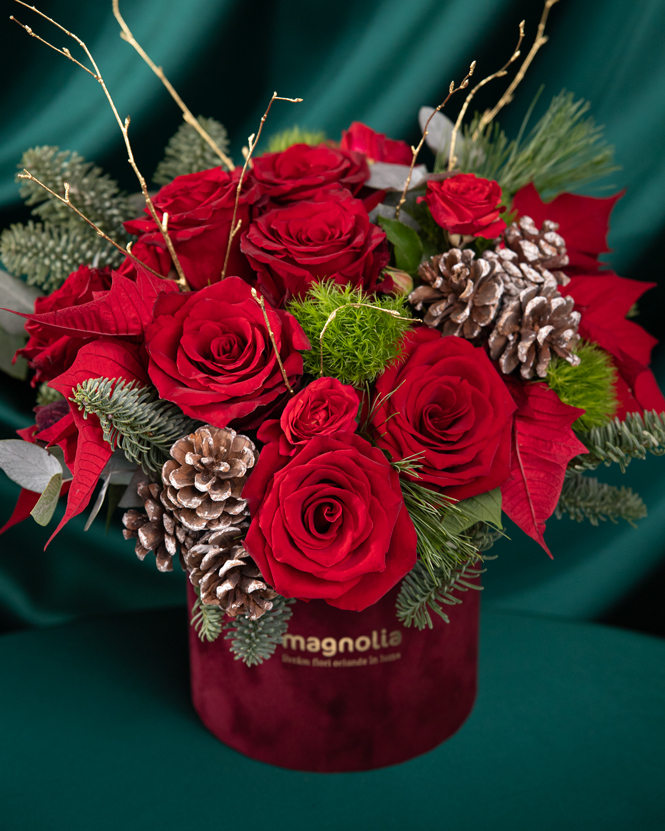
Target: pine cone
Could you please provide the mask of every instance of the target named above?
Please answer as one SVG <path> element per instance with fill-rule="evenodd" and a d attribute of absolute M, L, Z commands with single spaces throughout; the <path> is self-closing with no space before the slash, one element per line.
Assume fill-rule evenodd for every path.
<path fill-rule="evenodd" d="M 166 489 L 161 494 L 162 503 L 188 531 L 201 532 L 226 529 L 232 526 L 240 526 L 248 514 L 247 502 L 241 498 L 241 492 L 249 471 L 259 456 L 250 439 L 228 428 L 220 429 L 207 425 L 199 428 L 193 433 L 175 442 L 170 451 L 173 458 L 165 463 L 162 470 L 162 478 Z"/>
<path fill-rule="evenodd" d="M 228 616 L 244 615 L 255 621 L 272 607 L 272 601 L 278 594 L 265 583 L 259 571 L 242 545 L 237 543 L 229 528 L 219 531 L 209 531 L 184 554 L 192 584 L 199 587 L 201 602 L 207 605 L 217 605 Z"/>
<path fill-rule="evenodd" d="M 423 284 L 409 294 L 409 302 L 419 311 L 426 307 L 424 322 L 427 326 L 441 328 L 443 335 L 460 336 L 470 340 L 478 338 L 484 328 L 490 325 L 496 317 L 504 289 L 502 280 L 496 269 L 496 263 L 486 259 L 476 259 L 473 250 L 453 248 L 446 253 L 434 256 L 418 268 Z"/>
<path fill-rule="evenodd" d="M 579 340 L 577 332 L 581 314 L 573 310 L 575 301 L 570 297 L 563 297 L 559 294 L 556 279 L 550 274 L 545 277 L 542 285 L 536 285 L 526 288 L 516 297 L 510 297 L 505 301 L 500 315 L 488 341 L 490 356 L 493 360 L 498 360 L 500 368 L 505 374 L 509 374 L 519 366 L 522 378 L 545 377 L 553 352 L 574 366 L 579 365 L 580 359 L 573 351 Z"/>

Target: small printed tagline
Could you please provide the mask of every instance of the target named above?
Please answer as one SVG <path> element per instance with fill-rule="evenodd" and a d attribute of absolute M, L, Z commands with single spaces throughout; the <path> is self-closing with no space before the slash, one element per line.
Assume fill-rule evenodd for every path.
<path fill-rule="evenodd" d="M 284 652 L 282 655 L 282 662 L 288 664 L 319 668 L 336 668 L 363 667 L 367 666 L 393 662 L 401 659 L 401 653 L 398 652 L 385 654 L 363 656 L 356 658 L 348 658 L 328 659 L 315 657 L 313 658 L 307 658 L 296 655 L 290 655 Z"/>

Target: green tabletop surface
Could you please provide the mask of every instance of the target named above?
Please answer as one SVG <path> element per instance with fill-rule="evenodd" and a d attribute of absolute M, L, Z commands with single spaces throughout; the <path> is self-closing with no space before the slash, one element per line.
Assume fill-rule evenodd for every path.
<path fill-rule="evenodd" d="M 224 746 L 202 727 L 189 702 L 185 612 L 180 608 L 128 614 L 2 636 L 0 646 L 0 825 L 3 831 L 115 831 L 267 827 L 273 829 L 512 829 L 663 829 L 665 825 L 665 641 L 607 627 L 483 611 L 482 621 L 479 698 L 471 717 L 456 735 L 434 751 L 401 765 L 365 773 L 323 775 L 293 772 L 258 763 Z"/>

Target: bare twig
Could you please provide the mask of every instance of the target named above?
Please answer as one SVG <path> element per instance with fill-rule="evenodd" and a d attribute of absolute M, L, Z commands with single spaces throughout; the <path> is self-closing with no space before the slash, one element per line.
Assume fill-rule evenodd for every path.
<path fill-rule="evenodd" d="M 492 110 L 486 110 L 473 133 L 471 140 L 475 141 L 482 132 L 493 120 L 501 109 L 513 100 L 514 91 L 522 80 L 535 56 L 538 51 L 548 40 L 544 33 L 550 9 L 559 0 L 545 0 L 544 6 L 534 42 L 515 77 L 506 91 Z"/>
<path fill-rule="evenodd" d="M 404 317 L 400 315 L 398 311 L 389 309 L 385 309 L 375 305 L 361 302 L 345 304 L 334 309 L 328 317 L 319 335 L 320 349 L 320 373 L 322 376 L 324 372 L 323 361 L 323 338 L 328 327 L 334 320 L 339 311 L 349 308 L 355 308 L 366 307 L 386 313 L 400 320 L 404 320 L 413 323 L 419 322 L 417 319 Z"/>
<path fill-rule="evenodd" d="M 122 30 L 120 37 L 132 46 L 160 80 L 183 113 L 184 120 L 197 131 L 203 140 L 209 145 L 229 171 L 235 170 L 235 166 L 230 158 L 223 152 L 212 138 L 203 128 L 185 104 L 163 72 L 162 67 L 155 65 L 151 59 L 136 40 L 121 14 L 119 10 L 119 0 L 112 0 L 113 10 L 114 15 Z"/>
<path fill-rule="evenodd" d="M 276 359 L 280 369 L 286 387 L 292 397 L 295 393 L 289 382 L 284 366 L 282 362 L 276 342 L 269 320 L 265 306 L 265 302 L 263 297 L 257 293 L 256 289 L 252 287 L 251 292 L 253 298 L 261 308 Z"/>
<path fill-rule="evenodd" d="M 131 242 L 124 248 L 109 236 L 87 217 L 71 202 L 69 193 L 70 189 L 70 184 L 64 181 L 64 186 L 65 196 L 63 197 L 49 188 L 26 169 L 22 173 L 18 174 L 18 178 L 29 180 L 37 184 L 54 197 L 71 209 L 96 231 L 96 233 L 137 264 L 159 278 L 168 279 L 168 278 L 155 271 L 137 258 L 131 252 Z"/>
<path fill-rule="evenodd" d="M 100 71 L 91 53 L 86 45 L 81 39 L 35 7 L 29 5 L 21 0 L 14 0 L 19 4 L 33 11 L 48 22 L 73 39 L 83 49 L 93 68 L 92 71 L 73 57 L 67 48 L 59 49 L 34 33 L 31 27 L 21 23 L 12 16 L 10 17 L 32 37 L 36 38 L 67 58 L 90 74 L 100 84 L 108 101 L 122 134 L 128 155 L 128 160 L 138 178 L 142 193 L 145 199 L 147 208 L 158 227 L 166 244 L 178 276 L 177 284 L 184 290 L 190 289 L 171 240 L 158 216 L 153 203 L 149 195 L 146 182 L 135 161 L 128 133 L 130 121 L 129 117 L 122 121 L 112 98 L 107 88 Z"/>
<path fill-rule="evenodd" d="M 497 78 L 505 76 L 508 68 L 520 55 L 520 48 L 524 35 L 525 20 L 519 23 L 519 35 L 517 44 L 511 56 L 501 69 L 483 79 L 482 81 L 473 88 L 467 96 L 454 126 L 451 136 L 447 170 L 452 171 L 458 161 L 455 155 L 455 147 L 458 134 L 465 115 L 471 102 L 478 90 L 491 81 Z"/>
<path fill-rule="evenodd" d="M 302 102 L 303 98 L 288 98 L 278 96 L 275 91 L 272 96 L 265 112 L 261 119 L 257 134 L 249 135 L 247 149 L 243 148 L 243 153 L 245 160 L 239 179 L 236 194 L 231 224 L 231 231 L 228 242 L 221 277 L 221 281 L 225 278 L 231 250 L 232 242 L 240 227 L 241 221 L 236 222 L 242 187 L 247 169 L 251 162 L 251 156 L 260 138 L 266 119 L 274 101 L 278 100 L 296 103 Z"/>
<path fill-rule="evenodd" d="M 428 134 L 429 124 L 436 113 L 441 111 L 454 93 L 467 87 L 470 77 L 472 76 L 476 66 L 476 60 L 471 63 L 469 71 L 459 86 L 455 88 L 454 81 L 451 81 L 448 94 L 444 101 L 437 107 L 434 110 L 426 122 L 422 137 L 418 145 L 411 147 L 412 155 L 412 159 L 409 171 L 400 200 L 396 208 L 395 219 L 399 219 L 401 208 L 406 199 L 416 161 Z"/>

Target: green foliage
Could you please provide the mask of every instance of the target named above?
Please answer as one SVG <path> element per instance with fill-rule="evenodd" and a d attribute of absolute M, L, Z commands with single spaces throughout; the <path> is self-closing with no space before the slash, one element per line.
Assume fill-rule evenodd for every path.
<path fill-rule="evenodd" d="M 501 531 L 502 527 L 502 500 L 500 487 L 491 491 L 457 502 L 455 506 L 455 512 L 449 512 L 444 523 L 447 530 L 452 533 L 460 533 L 465 532 L 474 525 L 481 523 L 492 526 Z"/>
<path fill-rule="evenodd" d="M 420 237 L 416 231 L 397 220 L 379 216 L 378 223 L 385 232 L 388 240 L 393 246 L 396 267 L 405 271 L 414 276 L 422 259 L 423 249 Z"/>
<path fill-rule="evenodd" d="M 623 519 L 634 527 L 637 520 L 644 518 L 648 513 L 640 496 L 627 487 L 619 488 L 599 481 L 595 478 L 587 477 L 580 473 L 570 472 L 566 475 L 558 504 L 555 510 L 555 516 L 560 519 L 564 513 L 579 522 L 587 519 L 596 527 L 600 521 L 609 520 L 616 524 L 619 519 Z"/>
<path fill-rule="evenodd" d="M 506 536 L 504 532 L 483 522 L 480 522 L 470 527 L 467 531 L 467 535 L 476 550 L 482 553 L 490 550 L 499 539 Z"/>
<path fill-rule="evenodd" d="M 283 151 L 296 144 L 306 144 L 312 146 L 318 145 L 326 140 L 326 134 L 322 131 L 312 131 L 304 130 L 299 127 L 294 125 L 294 126 L 270 137 L 267 152 L 272 153 Z"/>
<path fill-rule="evenodd" d="M 0 325 L 0 370 L 12 377 L 22 380 L 27 379 L 28 367 L 27 361 L 23 357 L 19 357 L 14 360 L 17 350 L 25 346 L 26 342 L 26 335 L 23 333 L 16 334 L 8 332 Z"/>
<path fill-rule="evenodd" d="M 201 640 L 211 642 L 217 639 L 222 632 L 224 615 L 218 606 L 203 604 L 200 599 L 200 592 L 198 588 L 195 588 L 196 594 L 196 600 L 192 608 L 192 613 L 191 622 Z"/>
<path fill-rule="evenodd" d="M 47 526 L 52 518 L 58 503 L 60 495 L 63 480 L 62 473 L 56 473 L 52 477 L 35 505 L 30 513 L 34 520 L 41 526 Z"/>
<path fill-rule="evenodd" d="M 337 377 L 343 383 L 359 386 L 376 379 L 386 366 L 399 357 L 401 340 L 410 323 L 411 313 L 405 296 L 379 296 L 373 298 L 350 286 L 340 287 L 328 281 L 313 285 L 303 300 L 291 302 L 288 309 L 300 323 L 311 343 L 311 350 L 303 353 L 305 372 L 318 377 L 321 373 L 321 348 L 323 352 L 323 375 Z M 327 324 L 321 347 L 320 334 Z"/>
<path fill-rule="evenodd" d="M 47 405 L 56 401 L 63 399 L 64 397 L 61 393 L 54 389 L 49 387 L 46 382 L 42 382 L 37 389 L 36 404 L 42 406 Z"/>
<path fill-rule="evenodd" d="M 237 617 L 223 625 L 226 631 L 225 638 L 231 640 L 230 648 L 237 660 L 241 660 L 248 666 L 260 664 L 272 656 L 277 645 L 281 644 L 282 639 L 288 628 L 288 622 L 293 614 L 290 607 L 295 601 L 278 596 L 273 601 L 272 609 L 265 612 L 258 620 L 253 621 L 246 617 Z"/>
<path fill-rule="evenodd" d="M 562 358 L 555 356 L 549 365 L 546 382 L 558 395 L 562 402 L 585 410 L 585 413 L 576 420 L 573 427 L 578 430 L 586 431 L 609 422 L 617 411 L 617 399 L 614 385 L 616 378 L 616 370 L 608 353 L 591 343 L 580 342 L 576 352 L 581 361 L 578 366 L 572 366 Z"/>
<path fill-rule="evenodd" d="M 448 624 L 449 619 L 441 606 L 446 605 L 457 605 L 463 601 L 452 592 L 464 592 L 471 589 L 482 590 L 481 586 L 471 581 L 477 578 L 483 572 L 466 562 L 451 572 L 440 568 L 431 573 L 420 560 L 411 572 L 403 579 L 396 605 L 397 617 L 407 627 L 415 625 L 417 629 L 433 628 L 430 610 L 436 613 Z"/>
<path fill-rule="evenodd" d="M 166 185 L 178 176 L 220 167 L 221 161 L 218 155 L 200 135 L 194 127 L 184 121 L 169 141 L 165 151 L 164 159 L 160 162 L 152 180 L 159 185 Z M 214 119 L 200 116 L 196 120 L 223 152 L 227 152 L 229 143 L 226 129 L 222 124 Z"/>
<path fill-rule="evenodd" d="M 7 271 L 16 276 L 26 275 L 28 285 L 37 285 L 47 293 L 54 291 L 63 283 L 67 276 L 82 264 L 117 267 L 123 260 L 123 254 L 86 226 L 65 228 L 61 225 L 28 221 L 26 225 L 14 224 L 3 230 L 0 239 L 0 254 Z"/>
<path fill-rule="evenodd" d="M 606 176 L 616 170 L 613 147 L 607 145 L 603 137 L 603 128 L 595 124 L 594 119 L 586 115 L 590 105 L 583 100 L 575 100 L 574 95 L 564 90 L 553 98 L 548 109 L 524 139 L 528 120 L 535 103 L 531 106 L 516 140 L 509 141 L 497 124 L 492 125 L 473 143 L 471 137 L 478 123 L 478 115 L 464 131 L 465 143 L 459 154 L 458 166 L 464 172 L 472 172 L 481 177 L 497 180 L 502 188 L 505 202 L 526 183 L 533 182 L 540 195 L 549 199 L 564 191 L 576 190 Z M 445 169 L 447 158 L 438 158 L 436 169 Z"/>
<path fill-rule="evenodd" d="M 655 411 L 648 411 L 643 414 L 635 413 L 628 413 L 623 421 L 616 418 L 607 424 L 592 429 L 585 433 L 580 433 L 580 437 L 589 452 L 572 460 L 569 467 L 576 471 L 594 470 L 603 462 L 607 467 L 614 462 L 619 464 L 623 473 L 632 458 L 645 459 L 647 453 L 659 456 L 665 454 L 665 413 L 660 414 Z"/>
<path fill-rule="evenodd" d="M 121 448 L 129 462 L 140 464 L 146 474 L 160 471 L 164 463 L 170 456 L 170 448 L 177 439 L 195 429 L 199 423 L 185 416 L 178 407 L 170 402 L 160 399 L 155 388 L 138 386 L 135 382 L 118 381 L 106 378 L 87 379 L 77 386 L 71 399 L 84 413 L 84 417 L 91 413 L 98 417 L 103 431 L 103 436 L 112 448 Z"/>

